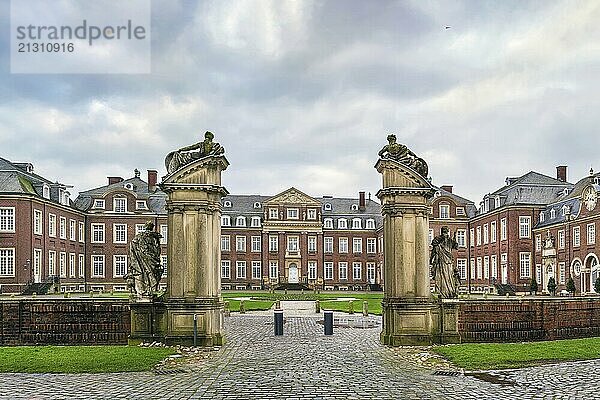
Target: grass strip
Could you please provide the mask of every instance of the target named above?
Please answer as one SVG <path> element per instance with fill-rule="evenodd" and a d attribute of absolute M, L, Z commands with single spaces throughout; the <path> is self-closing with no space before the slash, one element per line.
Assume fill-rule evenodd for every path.
<path fill-rule="evenodd" d="M 456 365 L 468 370 L 480 370 L 517 368 L 555 362 L 585 360 L 600 358 L 600 337 L 591 338 L 519 343 L 475 343 L 440 346 L 433 347 L 433 351 L 443 356 Z"/>

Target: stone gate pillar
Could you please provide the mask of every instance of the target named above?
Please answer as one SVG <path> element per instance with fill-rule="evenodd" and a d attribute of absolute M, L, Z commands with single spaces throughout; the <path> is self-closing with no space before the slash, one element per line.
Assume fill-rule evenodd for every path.
<path fill-rule="evenodd" d="M 430 344 L 436 340 L 435 336 L 439 330 L 439 304 L 433 301 L 430 290 L 429 251 L 428 231 L 429 227 L 429 210 L 428 199 L 434 194 L 434 189 L 427 180 L 427 167 L 424 161 L 413 155 L 412 164 L 385 157 L 380 159 L 375 167 L 383 178 L 383 188 L 376 194 L 382 204 L 384 247 L 384 286 L 382 343 L 393 346 Z M 400 146 L 394 143 L 384 148 L 391 152 L 388 148 L 393 145 Z"/>
<path fill-rule="evenodd" d="M 160 187 L 168 196 L 166 207 L 168 214 L 168 260 L 166 306 L 165 337 L 166 343 L 179 344 L 192 344 L 194 335 L 194 321 L 196 320 L 198 345 L 209 346 L 222 344 L 222 320 L 223 304 L 221 296 L 220 267 L 221 198 L 229 193 L 221 184 L 221 173 L 230 165 L 222 153 L 213 154 L 196 159 L 184 160 L 183 166 L 175 164 L 174 170 L 164 177 Z"/>

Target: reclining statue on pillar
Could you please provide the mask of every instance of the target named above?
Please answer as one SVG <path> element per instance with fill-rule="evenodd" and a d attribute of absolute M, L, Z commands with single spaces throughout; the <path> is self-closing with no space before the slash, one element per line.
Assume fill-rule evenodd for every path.
<path fill-rule="evenodd" d="M 144 230 L 136 235 L 133 239 L 130 245 L 129 254 L 128 273 L 124 277 L 127 281 L 128 286 L 131 291 L 139 296 L 146 297 L 150 297 L 155 294 L 158 290 L 159 283 L 164 271 L 161 262 L 160 256 L 161 252 L 160 241 L 161 235 L 154 231 L 154 226 L 153 222 L 149 221 L 145 224 Z"/>
<path fill-rule="evenodd" d="M 203 141 L 192 145 L 181 148 L 171 152 L 166 156 L 165 163 L 168 175 L 174 172 L 196 160 L 209 155 L 220 155 L 224 154 L 224 149 L 218 142 L 213 142 L 214 135 L 212 132 L 206 131 L 204 137 L 205 137 Z"/>
<path fill-rule="evenodd" d="M 452 250 L 458 248 L 456 238 L 450 236 L 448 226 L 441 227 L 441 234 L 433 239 L 431 243 L 430 265 L 432 266 L 432 274 L 435 281 L 436 291 L 440 294 L 442 298 L 454 298 L 458 297 L 458 288 L 460 284 L 460 275 L 453 261 Z"/>
<path fill-rule="evenodd" d="M 396 142 L 397 138 L 394 134 L 391 134 L 386 137 L 389 143 L 382 148 L 379 152 L 379 156 L 382 158 L 392 159 L 413 169 L 426 179 L 428 175 L 428 168 L 427 164 L 423 159 L 418 157 L 404 145 Z"/>

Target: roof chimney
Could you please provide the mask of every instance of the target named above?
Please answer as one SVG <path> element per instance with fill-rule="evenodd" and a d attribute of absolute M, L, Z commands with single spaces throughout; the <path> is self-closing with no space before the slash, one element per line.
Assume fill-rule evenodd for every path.
<path fill-rule="evenodd" d="M 556 169 L 556 174 L 557 180 L 564 182 L 568 181 L 567 180 L 567 166 L 561 165 L 563 166 L 557 166 Z"/>
<path fill-rule="evenodd" d="M 361 211 L 365 211 L 366 208 L 365 193 L 364 191 L 360 191 L 359 194 L 359 210 Z"/>
<path fill-rule="evenodd" d="M 110 185 L 124 181 L 123 180 L 123 178 L 119 177 L 110 177 L 109 175 L 108 180 L 108 185 Z"/>
<path fill-rule="evenodd" d="M 157 171 L 155 170 L 147 170 L 148 180 L 148 191 L 153 193 L 156 189 L 157 179 Z"/>
<path fill-rule="evenodd" d="M 451 185 L 443 185 L 442 184 L 441 189 L 447 192 L 452 193 L 453 191 L 453 186 Z"/>

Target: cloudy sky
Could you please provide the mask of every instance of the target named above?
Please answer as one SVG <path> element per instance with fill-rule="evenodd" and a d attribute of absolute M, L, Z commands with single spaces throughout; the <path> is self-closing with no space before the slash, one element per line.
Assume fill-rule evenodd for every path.
<path fill-rule="evenodd" d="M 223 174 L 226 187 L 233 194 L 275 194 L 293 185 L 311 195 L 356 196 L 359 190 L 375 193 L 382 183 L 373 166 L 388 133 L 395 132 L 399 140 L 428 161 L 434 185 L 453 184 L 456 193 L 475 201 L 502 185 L 506 176 L 517 176 L 532 170 L 555 176 L 555 165 L 569 165 L 569 180 L 576 181 L 592 167 L 600 170 L 600 1 L 442 1 L 286 0 L 192 1 L 152 0 L 152 61 L 150 74 L 10 74 L 10 2 L 0 0 L 0 156 L 13 161 L 31 161 L 42 176 L 74 185 L 73 193 L 105 184 L 107 176 L 131 177 L 134 169 L 157 169 L 164 175 L 164 157 L 168 151 L 199 141 L 206 129 L 214 132 L 232 166 Z"/>

